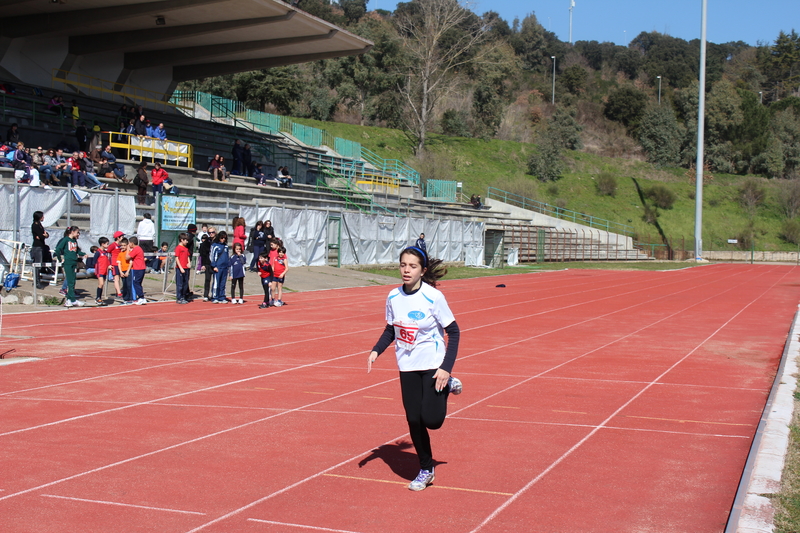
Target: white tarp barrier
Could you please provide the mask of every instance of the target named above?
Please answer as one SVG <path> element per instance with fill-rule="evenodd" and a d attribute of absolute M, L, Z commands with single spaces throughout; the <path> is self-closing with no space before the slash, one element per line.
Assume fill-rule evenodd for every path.
<path fill-rule="evenodd" d="M 518 261 L 519 255 L 519 248 L 511 248 L 508 253 L 507 262 L 508 266 L 515 266 L 520 262 Z"/>
<path fill-rule="evenodd" d="M 90 232 L 95 241 L 104 235 L 113 241 L 113 232 L 122 231 L 127 235 L 134 234 L 136 226 L 136 208 L 135 197 L 126 195 L 104 194 L 95 191 L 90 198 Z M 120 202 L 117 210 L 117 200 Z M 117 219 L 118 212 L 118 225 Z"/>
<path fill-rule="evenodd" d="M 0 238 L 14 241 L 18 240 L 31 246 L 32 242 L 31 226 L 33 221 L 33 212 L 40 211 L 44 212 L 43 226 L 48 227 L 56 223 L 68 209 L 71 198 L 67 189 L 58 189 L 48 190 L 21 185 L 18 189 L 19 197 L 19 237 L 14 232 L 14 220 L 15 210 L 13 206 L 14 198 L 14 185 L 0 185 L 0 198 L 6 198 L 10 201 L 4 208 L 0 209 Z M 47 242 L 53 249 L 62 236 L 61 232 L 51 232 L 50 237 Z"/>
<path fill-rule="evenodd" d="M 457 220 L 435 220 L 354 213 L 332 213 L 341 217 L 341 228 L 335 225 L 340 223 L 335 220 L 328 221 L 327 212 L 277 207 L 256 208 L 249 206 L 240 206 L 239 215 L 245 219 L 247 228 L 252 228 L 258 220 L 270 220 L 277 236 L 284 241 L 291 265 L 304 266 L 319 266 L 327 264 L 328 245 L 339 245 L 339 259 L 342 265 L 357 264 L 389 264 L 397 262 L 400 252 L 406 247 L 414 244 L 420 233 L 425 233 L 428 250 L 431 256 L 450 262 L 465 261 L 466 250 L 470 250 L 472 264 L 481 265 L 484 251 L 484 224 L 480 222 L 464 222 Z M 340 237 L 342 242 L 333 242 Z"/>
<path fill-rule="evenodd" d="M 483 257 L 484 253 L 483 248 L 473 245 L 468 245 L 464 247 L 465 253 L 465 266 L 483 266 Z"/>

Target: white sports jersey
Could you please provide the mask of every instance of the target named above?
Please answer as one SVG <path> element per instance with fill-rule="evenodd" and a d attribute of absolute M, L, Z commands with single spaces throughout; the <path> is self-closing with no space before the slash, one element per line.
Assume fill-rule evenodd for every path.
<path fill-rule="evenodd" d="M 388 324 L 394 326 L 398 367 L 402 371 L 428 370 L 438 368 L 443 362 L 446 348 L 442 331 L 455 320 L 443 294 L 438 290 L 423 282 L 416 293 L 409 295 L 404 292 L 402 286 L 394 289 L 389 294 L 386 305 L 386 319 Z"/>

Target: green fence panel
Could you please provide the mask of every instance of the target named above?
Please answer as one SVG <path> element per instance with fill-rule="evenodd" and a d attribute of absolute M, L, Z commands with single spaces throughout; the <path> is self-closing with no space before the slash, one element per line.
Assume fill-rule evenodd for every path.
<path fill-rule="evenodd" d="M 455 202 L 457 193 L 457 181 L 437 180 L 428 179 L 426 185 L 426 199 L 430 200 L 448 202 Z"/>

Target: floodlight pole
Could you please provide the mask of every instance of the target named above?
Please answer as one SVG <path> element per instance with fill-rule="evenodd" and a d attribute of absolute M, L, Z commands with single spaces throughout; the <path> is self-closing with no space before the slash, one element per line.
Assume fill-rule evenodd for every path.
<path fill-rule="evenodd" d="M 760 92 L 758 93 L 760 98 L 760 104 L 763 104 L 763 93 L 762 91 L 758 91 Z"/>
<path fill-rule="evenodd" d="M 570 0 L 569 17 L 570 15 L 569 36 L 569 43 L 573 45 L 573 34 L 572 29 L 573 23 L 572 25 L 573 19 L 573 9 L 575 6 L 575 0 Z"/>
<path fill-rule="evenodd" d="M 707 20 L 707 0 L 702 0 L 701 29 L 701 45 L 699 95 L 696 172 L 696 193 L 695 200 L 696 204 L 695 215 L 695 260 L 702 260 L 702 208 L 703 178 L 704 152 L 705 95 L 706 77 Z"/>
<path fill-rule="evenodd" d="M 553 62 L 552 91 L 552 95 L 551 102 L 554 106 L 555 96 L 555 85 L 556 63 L 556 58 L 555 56 L 550 56 Z"/>
<path fill-rule="evenodd" d="M 661 102 L 661 92 L 662 78 L 661 76 L 657 76 L 658 82 L 658 103 L 660 106 Z"/>

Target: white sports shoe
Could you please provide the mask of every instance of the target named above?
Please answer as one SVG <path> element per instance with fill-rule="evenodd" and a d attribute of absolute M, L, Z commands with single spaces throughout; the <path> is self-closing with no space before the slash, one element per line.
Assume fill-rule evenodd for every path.
<path fill-rule="evenodd" d="M 451 394 L 456 395 L 460 395 L 463 390 L 463 386 L 461 381 L 457 378 L 450 376 L 448 381 L 448 385 Z"/>
<path fill-rule="evenodd" d="M 147 300 L 143 298 L 141 298 L 136 301 L 136 305 L 145 305 L 147 304 Z"/>
<path fill-rule="evenodd" d="M 435 477 L 434 471 L 433 469 L 429 471 L 427 470 L 420 470 L 418 475 L 408 486 L 409 489 L 413 491 L 421 491 L 425 489 L 429 485 L 433 482 Z"/>
<path fill-rule="evenodd" d="M 70 308 L 68 307 L 73 307 L 75 305 L 72 301 L 68 300 L 66 300 L 64 306 Z"/>

